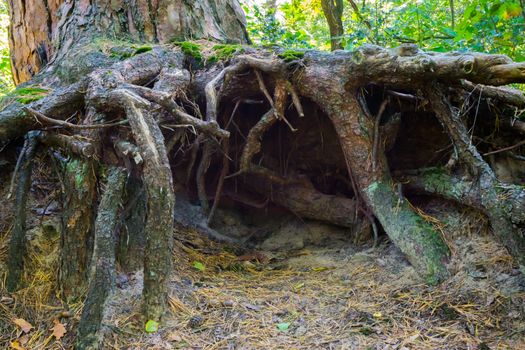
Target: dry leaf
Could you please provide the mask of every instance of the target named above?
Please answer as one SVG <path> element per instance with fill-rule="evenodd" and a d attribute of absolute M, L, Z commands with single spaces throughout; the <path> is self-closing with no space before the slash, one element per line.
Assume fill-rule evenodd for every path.
<path fill-rule="evenodd" d="M 54 320 L 54 327 L 52 328 L 53 334 L 53 336 L 57 339 L 55 340 L 60 340 L 65 334 L 67 332 L 65 326 L 57 320 Z"/>
<path fill-rule="evenodd" d="M 21 318 L 18 318 L 13 320 L 13 322 L 19 327 L 20 327 L 23 332 L 26 333 L 30 332 L 30 331 L 33 327 L 30 323 L 25 320 Z"/>
<path fill-rule="evenodd" d="M 168 335 L 167 340 L 171 342 L 181 342 L 182 340 L 181 336 L 179 334 L 175 333 L 172 333 Z"/>

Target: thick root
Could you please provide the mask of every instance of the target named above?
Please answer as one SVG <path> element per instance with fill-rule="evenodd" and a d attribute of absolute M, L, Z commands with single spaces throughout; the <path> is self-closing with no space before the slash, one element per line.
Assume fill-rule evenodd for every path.
<path fill-rule="evenodd" d="M 64 186 L 62 228 L 60 260 L 59 280 L 62 291 L 63 299 L 74 299 L 79 297 L 86 291 L 87 285 L 88 268 L 91 258 L 93 243 L 93 228 L 97 198 L 95 168 L 95 163 L 91 161 L 84 161 L 77 159 L 73 159 L 66 163 L 63 178 Z"/>

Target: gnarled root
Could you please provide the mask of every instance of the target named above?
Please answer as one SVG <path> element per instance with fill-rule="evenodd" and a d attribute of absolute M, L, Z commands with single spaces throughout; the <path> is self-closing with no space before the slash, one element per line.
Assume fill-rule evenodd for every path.
<path fill-rule="evenodd" d="M 525 238 L 518 226 L 513 221 L 511 217 L 512 210 L 502 195 L 502 185 L 497 179 L 491 168 L 484 160 L 470 140 L 466 127 L 462 121 L 458 112 L 452 108 L 438 86 L 429 86 L 426 90 L 437 117 L 443 125 L 458 152 L 458 159 L 465 164 L 475 187 L 475 191 L 479 197 L 478 203 L 489 219 L 494 233 L 506 247 L 520 266 L 521 270 L 525 272 Z"/>

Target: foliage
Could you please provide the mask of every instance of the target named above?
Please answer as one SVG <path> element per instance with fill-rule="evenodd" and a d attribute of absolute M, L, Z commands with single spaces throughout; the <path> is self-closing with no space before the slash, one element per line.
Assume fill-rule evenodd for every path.
<path fill-rule="evenodd" d="M 345 33 L 342 39 L 345 49 L 352 50 L 366 43 L 370 43 L 388 47 L 393 47 L 403 43 L 415 43 L 423 49 L 437 51 L 471 50 L 475 51 L 506 54 L 518 61 L 525 60 L 525 41 L 523 35 L 525 28 L 525 0 L 451 0 L 424 1 L 420 0 L 349 0 L 344 2 L 345 6 L 343 17 Z M 313 47 L 326 50 L 330 47 L 328 29 L 320 4 L 320 0 L 287 0 L 281 2 L 277 9 L 267 9 L 254 3 L 244 5 L 248 18 L 248 30 L 255 43 L 264 45 L 275 44 L 285 47 Z M 355 9 L 350 5 L 355 3 Z"/>
<path fill-rule="evenodd" d="M 24 86 L 6 93 L 2 96 L 0 96 L 0 109 L 14 101 L 24 104 L 28 104 L 35 101 L 39 100 L 44 97 L 49 93 L 49 90 L 36 86 Z"/>
<path fill-rule="evenodd" d="M 251 39 L 257 44 L 266 46 L 271 45 L 276 45 L 286 47 L 297 47 L 308 48 L 312 47 L 311 40 L 311 36 L 299 26 L 299 20 L 295 20 L 285 25 L 276 17 L 276 9 L 257 5 L 252 6 L 244 6 L 247 19 L 247 28 Z M 289 18 L 293 19 L 298 15 L 299 5 L 300 1 L 293 1 L 294 5 L 293 8 L 286 8 L 290 14 Z"/>
<path fill-rule="evenodd" d="M 14 85 L 11 76 L 11 72 L 9 52 L 7 36 L 8 34 L 7 30 L 9 21 L 7 4 L 4 1 L 0 0 L 0 96 L 4 95 L 14 87 Z"/>
<path fill-rule="evenodd" d="M 158 331 L 159 327 L 159 323 L 153 320 L 148 320 L 146 323 L 145 327 L 145 331 L 148 333 L 155 333 Z"/>

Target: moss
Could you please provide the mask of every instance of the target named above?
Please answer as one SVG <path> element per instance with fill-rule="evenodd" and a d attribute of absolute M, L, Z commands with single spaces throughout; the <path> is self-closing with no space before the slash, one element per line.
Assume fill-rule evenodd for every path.
<path fill-rule="evenodd" d="M 211 62 L 223 61 L 231 59 L 235 54 L 241 53 L 245 52 L 245 48 L 241 45 L 237 44 L 219 44 L 212 47 L 214 54 L 213 56 L 209 57 L 208 61 Z"/>
<path fill-rule="evenodd" d="M 392 241 L 403 251 L 414 266 L 424 276 L 425 280 L 429 284 L 434 285 L 442 281 L 448 274 L 445 267 L 446 261 L 448 261 L 449 251 L 439 232 L 436 231 L 432 225 L 411 209 L 407 201 L 399 198 L 393 190 L 390 181 L 378 181 L 371 184 L 366 190 L 366 194 L 370 201 L 374 213 L 384 227 Z"/>
<path fill-rule="evenodd" d="M 152 50 L 152 46 L 150 45 L 141 45 L 143 46 L 136 47 L 135 52 L 134 54 L 137 55 L 143 53 L 148 52 Z"/>
<path fill-rule="evenodd" d="M 122 60 L 129 58 L 142 53 L 148 52 L 152 50 L 152 45 L 145 45 L 139 46 L 133 45 L 125 46 L 115 46 L 108 49 L 110 57 L 116 58 Z"/>
<path fill-rule="evenodd" d="M 462 183 L 453 183 L 450 176 L 444 168 L 429 168 L 424 171 L 422 175 L 423 180 L 425 189 L 432 192 L 440 193 L 449 197 L 453 198 L 457 198 L 461 197 L 465 189 L 462 188 Z"/>
<path fill-rule="evenodd" d="M 286 50 L 278 54 L 278 57 L 282 59 L 286 62 L 289 62 L 303 59 L 305 54 L 305 52 L 304 51 L 294 50 Z"/>
<path fill-rule="evenodd" d="M 196 43 L 191 42 L 187 41 L 175 41 L 174 44 L 179 47 L 183 53 L 192 57 L 196 60 L 200 62 L 203 58 L 201 51 L 202 51 L 202 46 Z"/>
<path fill-rule="evenodd" d="M 43 98 L 48 94 L 50 90 L 41 87 L 35 86 L 27 86 L 25 87 L 21 87 L 14 90 L 4 96 L 0 98 L 0 108 L 1 108 L 15 101 L 24 104 L 28 104 L 32 102 L 37 101 Z"/>

